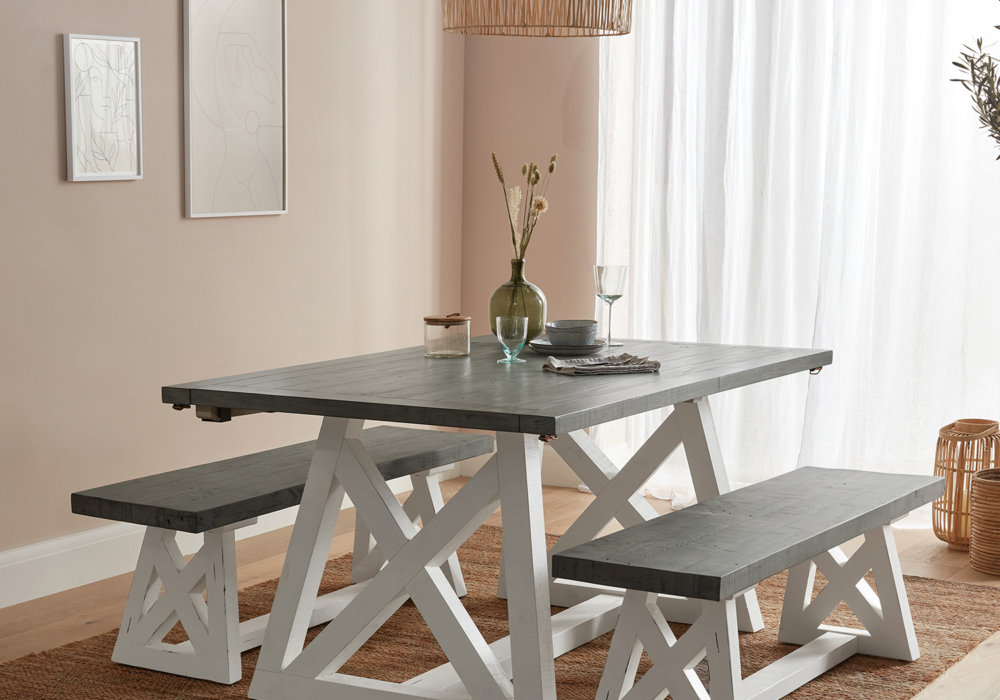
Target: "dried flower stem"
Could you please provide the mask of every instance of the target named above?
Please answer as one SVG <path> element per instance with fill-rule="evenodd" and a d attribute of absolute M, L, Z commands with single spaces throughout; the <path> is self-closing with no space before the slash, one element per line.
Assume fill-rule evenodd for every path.
<path fill-rule="evenodd" d="M 510 226 L 512 246 L 516 247 L 516 236 L 514 226 L 510 214 L 510 207 L 508 198 L 506 185 L 504 180 L 502 168 L 496 156 L 495 152 L 491 152 L 492 160 L 498 180 L 500 182 L 505 202 L 505 206 L 508 213 L 508 221 Z"/>
<path fill-rule="evenodd" d="M 508 218 L 514 255 L 516 259 L 523 260 L 539 216 L 548 209 L 548 203 L 545 197 L 551 175 L 555 171 L 557 155 L 553 155 L 550 160 L 546 176 L 542 177 L 538 164 L 531 162 L 524 165 L 521 173 L 526 179 L 525 185 L 527 196 L 522 217 L 518 208 L 511 210 L 511 202 L 503 175 L 503 171 L 494 151 L 491 155 L 497 177 L 502 187 Z"/>

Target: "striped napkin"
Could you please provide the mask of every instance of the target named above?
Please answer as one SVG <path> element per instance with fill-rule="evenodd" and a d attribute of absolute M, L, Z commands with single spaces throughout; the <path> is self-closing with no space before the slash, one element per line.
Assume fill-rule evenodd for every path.
<path fill-rule="evenodd" d="M 561 359 L 549 356 L 543 365 L 544 370 L 561 374 L 572 375 L 596 375 L 619 374 L 646 373 L 659 372 L 660 362 L 646 357 L 641 358 L 627 353 L 613 356 Z"/>

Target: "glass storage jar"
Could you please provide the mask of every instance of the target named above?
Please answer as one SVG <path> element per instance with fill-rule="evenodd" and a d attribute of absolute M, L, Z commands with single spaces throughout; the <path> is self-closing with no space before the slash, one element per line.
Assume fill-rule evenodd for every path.
<path fill-rule="evenodd" d="M 424 351 L 425 357 L 436 358 L 451 358 L 468 356 L 470 352 L 470 316 L 455 313 L 446 316 L 442 315 L 435 315 L 425 316 Z"/>

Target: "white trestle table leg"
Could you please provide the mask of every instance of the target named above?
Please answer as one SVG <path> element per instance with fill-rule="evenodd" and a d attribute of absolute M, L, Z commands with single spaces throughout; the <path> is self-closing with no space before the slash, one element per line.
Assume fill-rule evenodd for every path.
<path fill-rule="evenodd" d="M 511 665 L 518 700 L 542 700 L 555 698 L 555 684 L 552 627 L 549 596 L 549 581 L 542 497 L 541 470 L 541 442 L 534 436 L 517 433 L 497 432 L 497 454 L 504 547 L 506 585 L 510 631 Z"/>
<path fill-rule="evenodd" d="M 708 398 L 704 397 L 674 405 L 674 413 L 678 418 L 683 439 L 684 447 L 697 500 L 703 501 L 731 490 Z M 760 631 L 764 626 L 755 590 L 749 589 L 736 599 L 737 620 L 741 631 Z"/>
<path fill-rule="evenodd" d="M 668 418 L 647 440 L 620 471 L 582 430 L 560 437 L 552 443 L 557 452 L 595 494 L 595 498 L 567 530 L 553 548 L 553 554 L 592 540 L 612 519 L 617 519 L 625 528 L 656 517 L 657 513 L 638 492 L 682 441 L 675 421 Z"/>
<path fill-rule="evenodd" d="M 413 513 L 420 517 L 422 526 L 426 526 L 430 521 L 445 506 L 439 480 L 442 472 L 450 471 L 454 465 L 447 465 L 442 467 L 415 475 L 413 479 L 413 492 L 404 505 L 406 512 L 412 516 L 411 512 L 407 507 L 413 501 Z M 467 592 L 457 553 L 452 551 L 442 566 L 443 573 L 459 597 L 465 596 Z"/>
<path fill-rule="evenodd" d="M 412 492 L 403 504 L 404 510 L 414 524 L 419 519 L 425 526 L 442 507 L 444 503 L 439 480 L 441 473 L 451 471 L 454 465 L 446 465 L 411 475 Z M 356 516 L 352 560 L 351 580 L 356 583 L 369 579 L 385 564 L 385 558 L 364 521 L 360 516 Z M 450 583 L 460 597 L 466 595 L 466 587 L 456 552 L 451 554 L 443 566 L 443 570 Z"/>
<path fill-rule="evenodd" d="M 623 469 L 619 470 L 584 431 L 575 431 L 561 436 L 550 444 L 596 496 L 595 498 L 553 546 L 549 556 L 595 538 L 610 521 L 615 519 L 627 527 L 655 518 L 658 514 L 638 492 L 645 483 L 680 443 L 680 435 L 674 422 L 668 419 L 644 444 Z M 553 580 L 551 584 L 552 603 L 561 606 L 572 606 L 595 594 L 616 593 L 614 589 Z M 682 616 L 681 621 L 691 621 Z"/>
<path fill-rule="evenodd" d="M 250 692 L 250 697 L 257 697 L 257 673 L 280 672 L 302 649 L 337 518 L 344 498 L 344 489 L 334 475 L 343 450 L 348 449 L 345 442 L 348 437 L 359 438 L 364 421 L 328 417 L 323 420 L 275 597 Z"/>
<path fill-rule="evenodd" d="M 336 696 L 379 699 L 411 697 L 474 697 L 486 700 L 509 700 L 515 696 L 506 672 L 474 624 L 440 567 L 495 509 L 499 502 L 496 457 L 492 459 L 419 531 L 391 491 L 359 439 L 360 422 L 326 418 L 323 424 L 342 425 L 333 470 L 324 463 L 318 469 L 347 493 L 370 528 L 387 562 L 305 649 L 300 639 L 292 639 L 287 619 L 273 632 L 269 625 L 262 654 L 250 692 L 252 699 Z M 443 695 L 438 688 L 375 681 L 338 674 L 339 668 L 407 599 L 411 597 L 466 687 L 463 693 L 448 692 Z M 306 501 L 315 470 L 311 470 L 303 502 L 309 516 L 300 513 L 293 536 L 293 546 L 298 545 L 300 562 L 316 548 L 317 528 L 308 526 L 327 505 L 316 500 L 309 508 Z M 283 601 L 281 584 L 275 604 L 288 617 L 296 599 L 306 597 L 301 573 L 296 587 L 287 586 L 283 594 L 294 603 Z M 305 535 L 296 543 L 299 522 L 306 522 Z M 290 549 L 282 584 L 289 570 Z M 324 537 L 323 555 L 330 539 Z"/>
<path fill-rule="evenodd" d="M 675 405 L 673 410 L 622 469 L 618 469 L 585 432 L 576 431 L 560 436 L 551 445 L 595 495 L 595 498 L 553 547 L 553 554 L 593 539 L 613 518 L 626 528 L 656 517 L 657 513 L 638 492 L 673 452 L 683 443 L 697 499 L 701 501 L 728 492 L 730 487 L 708 399 L 704 397 Z M 556 605 L 574 605 L 590 595 L 609 593 L 614 589 L 557 581 L 552 584 L 552 600 Z M 737 617 L 740 631 L 758 631 L 764 627 L 755 592 L 752 588 L 737 599 Z M 689 623 L 701 614 L 701 605 L 670 596 L 660 596 L 660 609 L 672 620 Z"/>

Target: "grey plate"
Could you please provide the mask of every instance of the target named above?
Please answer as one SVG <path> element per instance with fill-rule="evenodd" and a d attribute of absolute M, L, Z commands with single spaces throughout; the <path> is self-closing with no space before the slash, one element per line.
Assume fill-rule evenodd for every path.
<path fill-rule="evenodd" d="M 578 346 L 554 345 L 546 339 L 539 338 L 529 342 L 529 347 L 536 352 L 543 355 L 560 356 L 581 356 L 594 354 L 605 348 L 605 344 L 603 341 L 595 344 Z"/>

